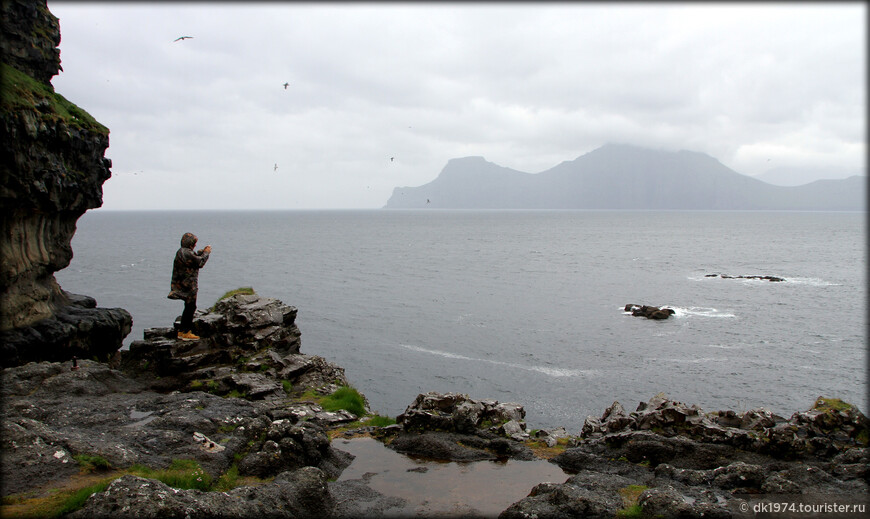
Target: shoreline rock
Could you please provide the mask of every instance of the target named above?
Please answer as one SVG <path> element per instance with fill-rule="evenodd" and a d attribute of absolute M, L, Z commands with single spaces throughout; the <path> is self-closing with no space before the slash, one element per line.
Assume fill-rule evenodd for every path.
<path fill-rule="evenodd" d="M 666 307 L 659 307 L 644 305 L 630 304 L 626 304 L 623 312 L 630 313 L 634 316 L 644 317 L 648 319 L 659 320 L 667 319 L 676 313 L 673 309 Z"/>
<path fill-rule="evenodd" d="M 715 277 L 719 277 L 723 279 L 747 279 L 764 280 L 772 282 L 785 282 L 787 279 L 774 276 L 766 275 L 741 275 L 735 276 L 723 274 L 708 274 L 704 277 L 710 278 Z"/>

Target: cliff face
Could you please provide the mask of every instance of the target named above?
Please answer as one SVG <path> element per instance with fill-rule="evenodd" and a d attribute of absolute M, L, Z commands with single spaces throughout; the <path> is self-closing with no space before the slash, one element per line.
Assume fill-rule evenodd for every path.
<path fill-rule="evenodd" d="M 72 301 L 55 280 L 53 273 L 68 266 L 73 256 L 71 244 L 78 218 L 88 210 L 102 205 L 102 185 L 110 176 L 111 161 L 103 156 L 109 144 L 108 130 L 85 112 L 55 92 L 49 80 L 60 71 L 60 35 L 58 19 L 49 12 L 45 1 L 4 0 L 0 22 L 2 61 L 0 114 L 0 259 L 0 331 L 4 331 L 4 364 L 9 365 L 9 341 L 18 340 L 9 335 L 34 335 L 22 329 L 29 327 L 44 328 L 47 321 L 65 313 Z M 125 336 L 132 320 L 126 311 L 117 311 L 108 320 Z M 62 342 L 55 346 L 67 346 L 60 333 L 56 338 Z M 82 345 L 81 328 L 73 322 Z M 77 298 L 73 307 L 81 309 L 81 298 Z M 100 313 L 89 303 L 84 307 Z M 111 346 L 103 344 L 101 350 L 111 350 Z M 53 360 L 65 356 L 49 355 Z M 43 351 L 52 345 L 41 344 Z"/>

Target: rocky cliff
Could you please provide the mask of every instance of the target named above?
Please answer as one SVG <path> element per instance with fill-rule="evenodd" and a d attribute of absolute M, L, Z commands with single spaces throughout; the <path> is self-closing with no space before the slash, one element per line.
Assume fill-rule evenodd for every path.
<path fill-rule="evenodd" d="M 102 185 L 110 176 L 111 161 L 103 156 L 109 144 L 109 131 L 86 112 L 55 92 L 49 80 L 60 71 L 60 33 L 58 19 L 49 12 L 45 1 L 10 0 L 2 2 L 0 51 L 2 62 L 2 83 L 0 105 L 0 257 L 0 325 L 3 366 L 15 365 L 31 360 L 64 360 L 73 356 L 102 358 L 118 350 L 132 323 L 130 314 L 120 309 L 98 309 L 94 301 L 70 296 L 57 283 L 54 273 L 68 266 L 73 256 L 71 244 L 78 218 L 88 210 L 102 206 Z M 99 336 L 99 343 L 90 339 L 92 335 Z"/>

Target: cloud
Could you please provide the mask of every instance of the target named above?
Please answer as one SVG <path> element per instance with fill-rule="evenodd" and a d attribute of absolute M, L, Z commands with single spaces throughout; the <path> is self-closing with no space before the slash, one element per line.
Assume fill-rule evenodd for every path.
<path fill-rule="evenodd" d="M 61 19 L 63 72 L 52 81 L 59 92 L 109 126 L 115 177 L 107 182 L 103 203 L 106 208 L 310 208 L 381 207 L 396 186 L 418 185 L 431 181 L 450 158 L 479 154 L 503 166 L 535 173 L 611 142 L 706 152 L 741 173 L 754 174 L 767 170 L 769 154 L 776 156 L 779 166 L 812 164 L 861 169 L 866 151 L 866 6 L 859 4 L 529 4 L 93 3 L 49 2 L 49 8 Z M 194 39 L 172 42 L 184 34 Z"/>

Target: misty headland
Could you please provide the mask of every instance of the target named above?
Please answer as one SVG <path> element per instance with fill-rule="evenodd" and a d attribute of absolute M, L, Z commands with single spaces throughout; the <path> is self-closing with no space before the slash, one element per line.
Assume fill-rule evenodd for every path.
<path fill-rule="evenodd" d="M 627 144 L 607 144 L 571 161 L 565 161 L 543 172 L 532 174 L 500 166 L 478 156 L 450 159 L 435 180 L 419 187 L 396 187 L 384 207 L 390 209 L 425 208 L 476 209 L 571 209 L 594 210 L 783 210 L 806 211 L 860 211 L 866 208 L 866 176 L 855 175 L 848 178 L 819 180 L 800 186 L 778 186 L 736 172 L 707 154 L 683 150 L 675 152 L 649 149 Z"/>

